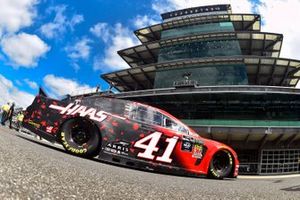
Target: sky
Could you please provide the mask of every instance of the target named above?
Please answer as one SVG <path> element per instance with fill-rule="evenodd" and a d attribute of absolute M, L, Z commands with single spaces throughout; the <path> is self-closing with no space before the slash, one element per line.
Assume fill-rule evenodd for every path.
<path fill-rule="evenodd" d="M 160 13 L 196 6 L 219 4 L 231 4 L 234 13 L 257 13 L 262 15 L 263 24 L 262 31 L 280 33 L 284 34 L 284 40 L 281 57 L 287 58 L 300 59 L 300 27 L 294 22 L 300 19 L 300 0 L 75 0 L 0 0 L 0 104 L 13 100 L 19 106 L 25 107 L 31 104 L 34 97 L 38 92 L 38 86 L 43 87 L 50 96 L 57 97 L 82 91 L 93 91 L 97 85 L 101 85 L 102 90 L 108 89 L 108 85 L 100 78 L 100 74 L 128 68 L 127 64 L 118 56 L 117 51 L 140 44 L 132 31 L 154 24 L 161 23 Z"/>

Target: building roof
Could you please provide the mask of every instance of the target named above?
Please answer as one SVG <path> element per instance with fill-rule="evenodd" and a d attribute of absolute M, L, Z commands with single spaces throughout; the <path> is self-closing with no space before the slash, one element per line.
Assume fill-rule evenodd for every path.
<path fill-rule="evenodd" d="M 212 5 L 204 6 L 194 7 L 178 10 L 173 11 L 161 14 L 161 16 L 164 21 L 168 21 L 180 18 L 184 18 L 193 16 L 197 16 L 210 15 L 218 13 L 232 13 L 231 6 L 230 4 L 220 4 L 218 5 Z"/>
<path fill-rule="evenodd" d="M 125 60 L 130 67 L 137 67 L 142 65 L 149 64 L 157 62 L 160 48 L 167 46 L 179 44 L 183 42 L 203 41 L 218 40 L 236 40 L 239 42 L 241 50 L 243 55 L 255 55 L 260 56 L 279 57 L 281 49 L 282 44 L 283 36 L 282 34 L 269 33 L 261 32 L 252 32 L 230 32 L 208 33 L 203 34 L 180 37 L 164 39 L 159 41 L 151 42 L 140 45 L 122 50 L 118 52 L 121 57 Z"/>
<path fill-rule="evenodd" d="M 218 15 L 197 16 L 188 18 L 169 21 L 147 27 L 137 30 L 134 32 L 138 39 L 143 43 L 160 40 L 161 36 L 161 31 L 164 30 L 190 25 L 204 24 L 207 23 L 226 22 L 230 21 L 233 23 L 235 31 L 260 31 L 261 28 L 260 15 L 254 14 L 222 14 Z"/>
<path fill-rule="evenodd" d="M 102 78 L 109 82 L 115 82 L 115 88 L 121 91 L 129 91 L 136 90 L 153 89 L 156 70 L 173 69 L 194 66 L 210 66 L 217 65 L 240 64 L 245 64 L 248 77 L 249 85 L 266 85 L 295 87 L 299 81 L 300 75 L 300 61 L 296 60 L 280 58 L 275 58 L 259 56 L 232 56 L 230 57 L 211 57 L 191 59 L 183 60 L 179 60 L 161 63 L 156 63 L 145 65 L 142 67 L 131 68 L 102 75 Z"/>

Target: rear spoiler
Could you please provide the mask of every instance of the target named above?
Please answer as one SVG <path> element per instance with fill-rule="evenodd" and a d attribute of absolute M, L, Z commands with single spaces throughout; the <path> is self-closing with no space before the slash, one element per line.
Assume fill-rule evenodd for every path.
<path fill-rule="evenodd" d="M 38 96 L 39 94 L 39 96 L 48 97 L 48 96 L 44 90 L 44 89 L 40 87 L 39 90 Z"/>

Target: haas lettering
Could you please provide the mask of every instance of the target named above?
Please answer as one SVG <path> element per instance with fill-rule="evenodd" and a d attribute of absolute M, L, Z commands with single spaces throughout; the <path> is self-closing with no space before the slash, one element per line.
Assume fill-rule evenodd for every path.
<path fill-rule="evenodd" d="M 107 117 L 107 113 L 103 111 L 98 111 L 94 108 L 88 108 L 85 106 L 80 105 L 72 103 L 71 103 L 64 107 L 52 104 L 48 107 L 52 109 L 59 110 L 60 112 L 60 114 L 73 115 L 78 114 L 82 117 L 89 116 L 90 119 L 93 120 L 100 122 L 104 121 Z"/>

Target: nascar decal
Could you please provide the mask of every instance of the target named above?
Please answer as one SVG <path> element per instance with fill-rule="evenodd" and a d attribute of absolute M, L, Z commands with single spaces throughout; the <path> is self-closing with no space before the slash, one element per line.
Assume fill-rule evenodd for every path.
<path fill-rule="evenodd" d="M 73 115 L 78 114 L 82 117 L 89 116 L 90 119 L 96 121 L 100 122 L 104 121 L 107 117 L 109 115 L 113 116 L 118 118 L 125 119 L 125 118 L 115 115 L 107 113 L 103 111 L 98 111 L 94 108 L 89 108 L 85 106 L 80 105 L 75 103 L 70 103 L 65 107 L 52 104 L 48 107 L 52 109 L 59 110 L 60 112 L 60 114 Z"/>
<path fill-rule="evenodd" d="M 189 141 L 182 141 L 181 150 L 183 151 L 192 152 L 193 146 L 193 144 Z"/>

